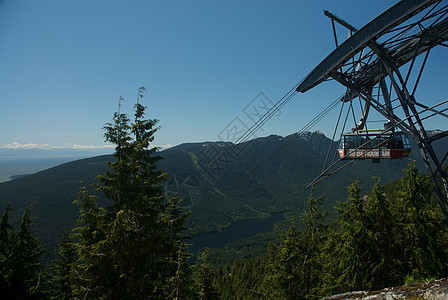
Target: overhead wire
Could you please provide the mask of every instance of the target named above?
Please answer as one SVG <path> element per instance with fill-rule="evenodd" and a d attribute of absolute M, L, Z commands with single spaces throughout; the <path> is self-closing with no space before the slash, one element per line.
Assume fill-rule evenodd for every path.
<path fill-rule="evenodd" d="M 246 141 L 251 138 L 254 134 L 259 129 L 275 114 L 294 96 L 297 92 L 294 87 L 274 105 L 259 119 L 240 137 L 236 140 L 235 145 Z"/>
<path fill-rule="evenodd" d="M 263 161 L 251 170 L 252 172 L 257 170 L 263 167 L 265 164 L 279 153 L 291 143 L 300 136 L 301 133 L 308 131 L 324 118 L 327 115 L 336 107 L 340 100 L 343 96 L 342 96 L 338 98 L 333 102 L 314 118 L 303 127 L 297 132 L 289 137 L 289 139 L 269 155 L 263 159 Z"/>
<path fill-rule="evenodd" d="M 239 137 L 233 143 L 227 150 L 216 158 L 214 162 L 209 166 L 212 166 L 218 162 L 222 157 L 226 156 L 230 152 L 234 152 L 236 148 L 239 144 L 244 143 L 251 139 L 258 130 L 268 121 L 297 93 L 296 88 L 300 83 L 291 89 L 276 103 L 262 116 Z M 318 122 L 328 113 L 327 109 L 331 107 L 331 111 L 334 108 L 333 103 L 322 112 L 306 125 L 298 132 L 294 135 L 279 149 L 275 151 L 265 159 L 262 162 L 258 167 L 264 165 L 266 161 L 274 156 L 285 147 L 293 141 L 297 137 L 298 133 L 300 133 L 315 125 Z M 359 69 L 360 65 L 364 53 L 364 49 L 359 56 L 359 60 L 355 61 L 355 57 L 352 57 L 352 63 L 355 67 L 356 64 L 356 69 Z M 351 109 L 352 114 L 354 115 L 353 107 L 350 100 L 350 105 L 349 110 Z M 336 104 L 339 99 L 334 102 Z M 362 105 L 360 100 L 361 109 Z M 343 122 L 346 123 L 347 119 Z M 355 128 L 357 125 L 355 122 Z M 328 160 L 328 154 L 327 157 Z"/>
<path fill-rule="evenodd" d="M 262 116 L 253 124 L 249 128 L 246 132 L 235 141 L 234 141 L 232 146 L 223 153 L 218 156 L 213 162 L 208 165 L 209 168 L 213 167 L 219 161 L 230 153 L 234 152 L 237 145 L 246 142 L 268 121 L 297 93 L 296 88 L 301 84 L 304 79 L 303 79 L 292 88 L 278 101 Z M 324 51 L 332 42 L 328 42 L 326 46 L 322 48 L 308 64 L 287 84 L 287 86 L 296 78 L 307 68 L 311 66 L 311 65 Z M 286 87 L 282 89 L 283 91 Z"/>
<path fill-rule="evenodd" d="M 343 110 L 344 104 L 343 100 L 342 103 L 341 107 L 336 124 L 330 143 L 330 147 L 329 147 L 323 167 L 322 172 L 323 172 L 327 164 L 330 153 L 332 149 L 332 144 L 335 138 L 337 130 L 339 126 L 339 122 L 340 122 Z M 344 97 L 348 94 L 346 94 L 342 97 Z"/>
<path fill-rule="evenodd" d="M 225 151 L 216 157 L 214 161 L 207 166 L 212 169 L 220 160 L 224 158 L 230 153 L 234 152 L 236 148 L 240 144 L 248 141 L 255 133 L 257 131 L 275 114 L 297 93 L 296 86 L 287 92 L 285 96 L 284 96 L 268 110 L 267 110 L 265 114 L 261 117 L 242 135 Z"/>

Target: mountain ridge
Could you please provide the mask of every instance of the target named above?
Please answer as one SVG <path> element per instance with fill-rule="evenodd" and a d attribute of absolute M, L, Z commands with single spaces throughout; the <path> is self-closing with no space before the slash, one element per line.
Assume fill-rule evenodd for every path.
<path fill-rule="evenodd" d="M 255 139 L 238 145 L 228 142 L 204 142 L 180 144 L 157 153 L 163 157 L 159 164 L 159 168 L 168 173 L 169 177 L 165 184 L 166 195 L 181 198 L 180 206 L 193 212 L 188 221 L 192 234 L 220 231 L 234 223 L 244 220 L 265 218 L 274 214 L 283 213 L 294 214 L 303 209 L 311 190 L 305 190 L 305 186 L 319 174 L 328 151 L 329 144 L 336 144 L 320 132 L 307 132 L 285 136 L 272 135 Z M 36 229 L 50 252 L 65 232 L 70 231 L 75 225 L 79 208 L 72 204 L 80 187 L 94 183 L 97 175 L 102 174 L 107 168 L 106 161 L 113 160 L 113 155 L 101 155 L 70 162 L 30 175 L 18 178 L 8 182 L 0 183 L 0 204 L 3 208 L 10 201 L 16 214 L 21 213 L 26 206 L 33 202 L 32 215 L 36 217 Z M 354 178 L 360 180 L 366 190 L 374 184 L 373 176 L 380 176 L 385 183 L 402 176 L 401 170 L 407 165 L 406 159 L 373 164 L 369 161 L 360 161 L 350 166 L 331 177 L 318 187 L 316 193 L 326 194 L 324 209 L 331 210 L 335 202 L 346 197 L 346 188 Z M 101 203 L 108 204 L 106 200 L 99 195 Z M 95 193 L 94 189 L 90 187 L 90 192 Z"/>

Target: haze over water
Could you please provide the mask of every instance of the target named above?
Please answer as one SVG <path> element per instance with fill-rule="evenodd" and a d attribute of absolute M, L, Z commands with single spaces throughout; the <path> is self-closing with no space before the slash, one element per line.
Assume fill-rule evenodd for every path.
<path fill-rule="evenodd" d="M 106 154 L 111 154 L 113 150 L 85 150 L 57 149 L 48 150 L 36 149 L 22 149 L 18 150 L 4 149 L 0 149 L 0 183 L 11 180 L 11 177 L 32 174 L 68 162 L 80 159 Z"/>

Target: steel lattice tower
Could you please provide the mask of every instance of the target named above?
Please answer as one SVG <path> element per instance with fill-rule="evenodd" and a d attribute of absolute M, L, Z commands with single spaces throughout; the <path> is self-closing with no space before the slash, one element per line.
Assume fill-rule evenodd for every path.
<path fill-rule="evenodd" d="M 420 154 L 429 173 L 444 216 L 448 220 L 448 204 L 447 159 L 448 153 L 437 154 L 434 150 L 433 143 L 448 136 L 448 129 L 429 134 L 424 121 L 440 117 L 445 123 L 448 118 L 448 100 L 429 106 L 415 98 L 415 93 L 431 51 L 435 47 L 448 47 L 448 2 L 432 0 L 403 0 L 388 9 L 359 30 L 340 18 L 328 12 L 324 14 L 331 19 L 337 48 L 321 62 L 298 86 L 296 90 L 303 93 L 329 79 L 333 79 L 347 88 L 346 94 L 342 99 L 345 103 L 359 97 L 364 103 L 363 114 L 356 128 L 361 129 L 365 124 L 370 109 L 373 109 L 387 119 L 389 128 L 397 128 L 406 133 L 417 142 Z M 335 26 L 335 22 L 349 30 L 351 34 L 342 44 L 338 44 Z M 418 56 L 422 63 L 417 63 Z"/>

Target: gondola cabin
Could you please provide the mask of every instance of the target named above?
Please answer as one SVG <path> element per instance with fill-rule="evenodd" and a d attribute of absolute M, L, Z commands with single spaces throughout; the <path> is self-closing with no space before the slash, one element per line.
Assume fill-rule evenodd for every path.
<path fill-rule="evenodd" d="M 363 131 L 359 132 L 342 134 L 338 150 L 341 159 L 373 159 L 374 162 L 379 162 L 380 159 L 392 159 L 408 157 L 411 150 L 408 137 L 404 134 L 400 132 L 387 132 L 377 131 L 376 133 L 371 131 Z"/>

